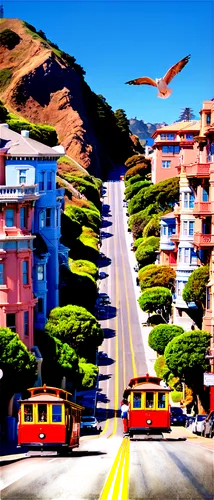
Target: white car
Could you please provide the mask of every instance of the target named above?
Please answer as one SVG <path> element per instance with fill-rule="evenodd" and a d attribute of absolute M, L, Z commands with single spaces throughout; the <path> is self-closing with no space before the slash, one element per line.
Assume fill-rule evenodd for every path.
<path fill-rule="evenodd" d="M 99 273 L 99 277 L 100 279 L 104 279 L 104 278 L 108 277 L 108 274 L 103 271 Z"/>
<path fill-rule="evenodd" d="M 211 411 L 209 415 L 204 422 L 204 426 L 203 435 L 206 437 L 208 437 L 212 438 L 214 435 L 214 411 Z"/>
<path fill-rule="evenodd" d="M 206 414 L 202 414 L 200 415 L 196 415 L 195 420 L 192 425 L 192 432 L 195 434 L 202 435 L 204 431 L 205 421 L 208 415 Z"/>

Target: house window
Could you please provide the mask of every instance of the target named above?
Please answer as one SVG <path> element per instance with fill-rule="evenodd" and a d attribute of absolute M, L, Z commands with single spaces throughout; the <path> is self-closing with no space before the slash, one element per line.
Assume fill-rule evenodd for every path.
<path fill-rule="evenodd" d="M 174 154 L 175 153 L 179 153 L 180 151 L 180 146 L 178 145 L 172 146 L 174 145 L 165 145 L 163 146 L 162 147 L 162 152 L 165 153 L 170 153 Z"/>
<path fill-rule="evenodd" d="M 184 208 L 194 208 L 194 195 L 191 193 L 184 193 Z"/>
<path fill-rule="evenodd" d="M 27 336 L 29 335 L 29 315 L 28 311 L 25 311 L 24 314 L 24 335 Z"/>
<path fill-rule="evenodd" d="M 4 285 L 4 264 L 2 263 L 0 263 L 0 285 Z"/>
<path fill-rule="evenodd" d="M 53 172 L 49 171 L 47 173 L 47 190 L 52 190 L 52 173 Z"/>
<path fill-rule="evenodd" d="M 26 184 L 26 179 L 27 171 L 25 170 L 19 170 L 19 184 Z"/>
<path fill-rule="evenodd" d="M 171 161 L 162 161 L 162 168 L 170 168 Z"/>
<path fill-rule="evenodd" d="M 184 248 L 184 263 L 188 264 L 189 262 L 189 248 Z"/>
<path fill-rule="evenodd" d="M 180 263 L 182 259 L 182 248 L 179 247 L 178 252 L 178 259 Z"/>
<path fill-rule="evenodd" d="M 43 298 L 38 298 L 37 309 L 38 313 L 43 313 L 44 308 L 43 305 Z"/>
<path fill-rule="evenodd" d="M 20 228 L 22 229 L 27 227 L 27 211 L 26 207 L 21 207 L 20 210 Z"/>
<path fill-rule="evenodd" d="M 194 234 L 194 221 L 189 221 L 189 236 L 193 236 Z"/>
<path fill-rule="evenodd" d="M 191 249 L 190 258 L 190 262 L 191 264 L 195 264 L 195 265 L 197 264 L 197 260 L 198 258 L 196 253 L 192 247 Z"/>
<path fill-rule="evenodd" d="M 15 333 L 16 333 L 16 314 L 14 313 L 9 313 L 7 314 L 6 315 L 6 324 L 7 328 L 8 328 Z"/>
<path fill-rule="evenodd" d="M 5 222 L 6 227 L 13 227 L 14 225 L 14 210 L 12 209 L 6 209 Z"/>
<path fill-rule="evenodd" d="M 27 285 L 28 283 L 28 261 L 23 261 L 22 263 L 22 267 L 23 281 L 23 285 Z"/>
<path fill-rule="evenodd" d="M 17 242 L 15 241 L 9 241 L 5 243 L 5 250 L 16 250 L 17 244 Z"/>
<path fill-rule="evenodd" d="M 52 209 L 48 208 L 46 210 L 46 227 L 50 227 L 51 225 L 51 210 Z"/>
<path fill-rule="evenodd" d="M 211 309 L 211 287 L 207 287 L 206 292 L 206 307 L 207 309 Z"/>
<path fill-rule="evenodd" d="M 161 141 L 162 140 L 175 140 L 175 134 L 160 134 Z"/>
<path fill-rule="evenodd" d="M 40 213 L 39 217 L 40 225 L 40 229 L 44 228 L 45 224 L 45 212 L 43 209 Z"/>
<path fill-rule="evenodd" d="M 211 121 L 211 113 L 207 113 L 206 116 L 206 124 L 209 125 L 210 125 Z"/>
<path fill-rule="evenodd" d="M 202 188 L 202 201 L 204 202 L 208 202 L 209 200 L 209 194 L 208 189 Z"/>
<path fill-rule="evenodd" d="M 193 141 L 193 134 L 186 134 L 186 140 Z"/>
<path fill-rule="evenodd" d="M 39 191 L 44 191 L 44 184 L 45 174 L 44 172 L 40 172 L 39 175 Z"/>
<path fill-rule="evenodd" d="M 56 209 L 55 214 L 55 219 L 56 227 L 60 226 L 59 225 L 59 211 L 60 210 Z"/>
<path fill-rule="evenodd" d="M 44 279 L 44 265 L 38 265 L 37 268 L 37 280 L 39 281 L 43 281 Z"/>
<path fill-rule="evenodd" d="M 188 233 L 188 222 L 187 221 L 183 221 L 183 235 L 187 235 Z"/>
<path fill-rule="evenodd" d="M 163 235 L 166 236 L 167 234 L 167 227 L 165 226 L 163 226 L 162 230 L 163 228 Z"/>

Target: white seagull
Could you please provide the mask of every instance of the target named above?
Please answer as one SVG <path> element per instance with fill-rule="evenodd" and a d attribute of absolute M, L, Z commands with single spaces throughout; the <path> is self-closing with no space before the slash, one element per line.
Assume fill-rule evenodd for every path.
<path fill-rule="evenodd" d="M 156 78 L 156 80 L 153 79 L 149 77 L 143 77 L 139 78 L 126 82 L 126 84 L 133 85 L 140 85 L 145 84 L 157 87 L 159 91 L 157 95 L 159 97 L 164 99 L 168 98 L 171 94 L 172 90 L 168 88 L 168 85 L 176 74 L 179 73 L 188 62 L 190 58 L 190 54 L 181 60 L 170 68 L 167 72 L 163 78 Z"/>

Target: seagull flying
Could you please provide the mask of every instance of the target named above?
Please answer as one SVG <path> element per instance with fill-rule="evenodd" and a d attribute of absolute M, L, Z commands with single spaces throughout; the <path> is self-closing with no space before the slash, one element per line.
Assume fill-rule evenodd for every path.
<path fill-rule="evenodd" d="M 168 85 L 176 74 L 178 74 L 188 62 L 190 58 L 190 54 L 181 60 L 170 68 L 167 72 L 163 78 L 161 78 L 154 80 L 152 78 L 148 77 L 143 77 L 139 78 L 126 82 L 126 84 L 133 85 L 140 85 L 145 84 L 157 87 L 159 91 L 157 95 L 159 97 L 164 99 L 168 98 L 171 94 L 172 90 L 168 88 Z"/>

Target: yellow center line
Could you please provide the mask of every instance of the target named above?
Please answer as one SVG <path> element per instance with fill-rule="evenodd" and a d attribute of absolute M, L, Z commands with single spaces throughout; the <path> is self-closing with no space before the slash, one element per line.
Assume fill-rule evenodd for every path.
<path fill-rule="evenodd" d="M 128 500 L 128 494 L 129 476 L 129 461 L 130 445 L 130 441 L 131 440 L 127 439 L 127 443 L 125 460 L 124 467 L 123 481 L 122 488 L 121 500 Z"/>
<path fill-rule="evenodd" d="M 128 439 L 124 439 L 125 443 L 125 445 L 122 450 L 118 467 L 116 474 L 115 482 L 114 484 L 112 498 L 115 499 L 119 499 L 119 494 L 121 483 L 121 481 L 123 470 L 125 460 L 127 444 Z"/>
<path fill-rule="evenodd" d="M 115 334 L 116 332 L 115 339 L 115 382 L 114 407 L 115 411 L 114 412 L 114 425 L 113 429 L 112 436 L 116 434 L 117 428 L 117 413 L 119 402 L 119 341 L 118 337 L 119 333 L 119 296 L 118 275 L 116 255 L 116 225 L 115 223 L 114 232 L 115 230 L 114 239 L 114 248 L 115 270 L 115 287 L 116 299 L 115 304 L 116 308 L 115 329 Z"/>
<path fill-rule="evenodd" d="M 114 481 L 114 486 L 111 498 L 114 500 L 118 500 L 119 496 L 119 492 L 121 480 L 123 470 L 124 468 L 123 479 L 122 494 L 125 494 L 125 489 L 128 484 L 128 477 L 126 480 L 125 476 L 128 472 L 128 466 L 127 466 L 129 458 L 129 439 L 124 438 L 121 444 L 110 471 L 106 481 L 102 492 L 101 493 L 99 500 L 107 500 Z M 123 499 L 125 500 L 127 497 L 124 496 Z"/>

